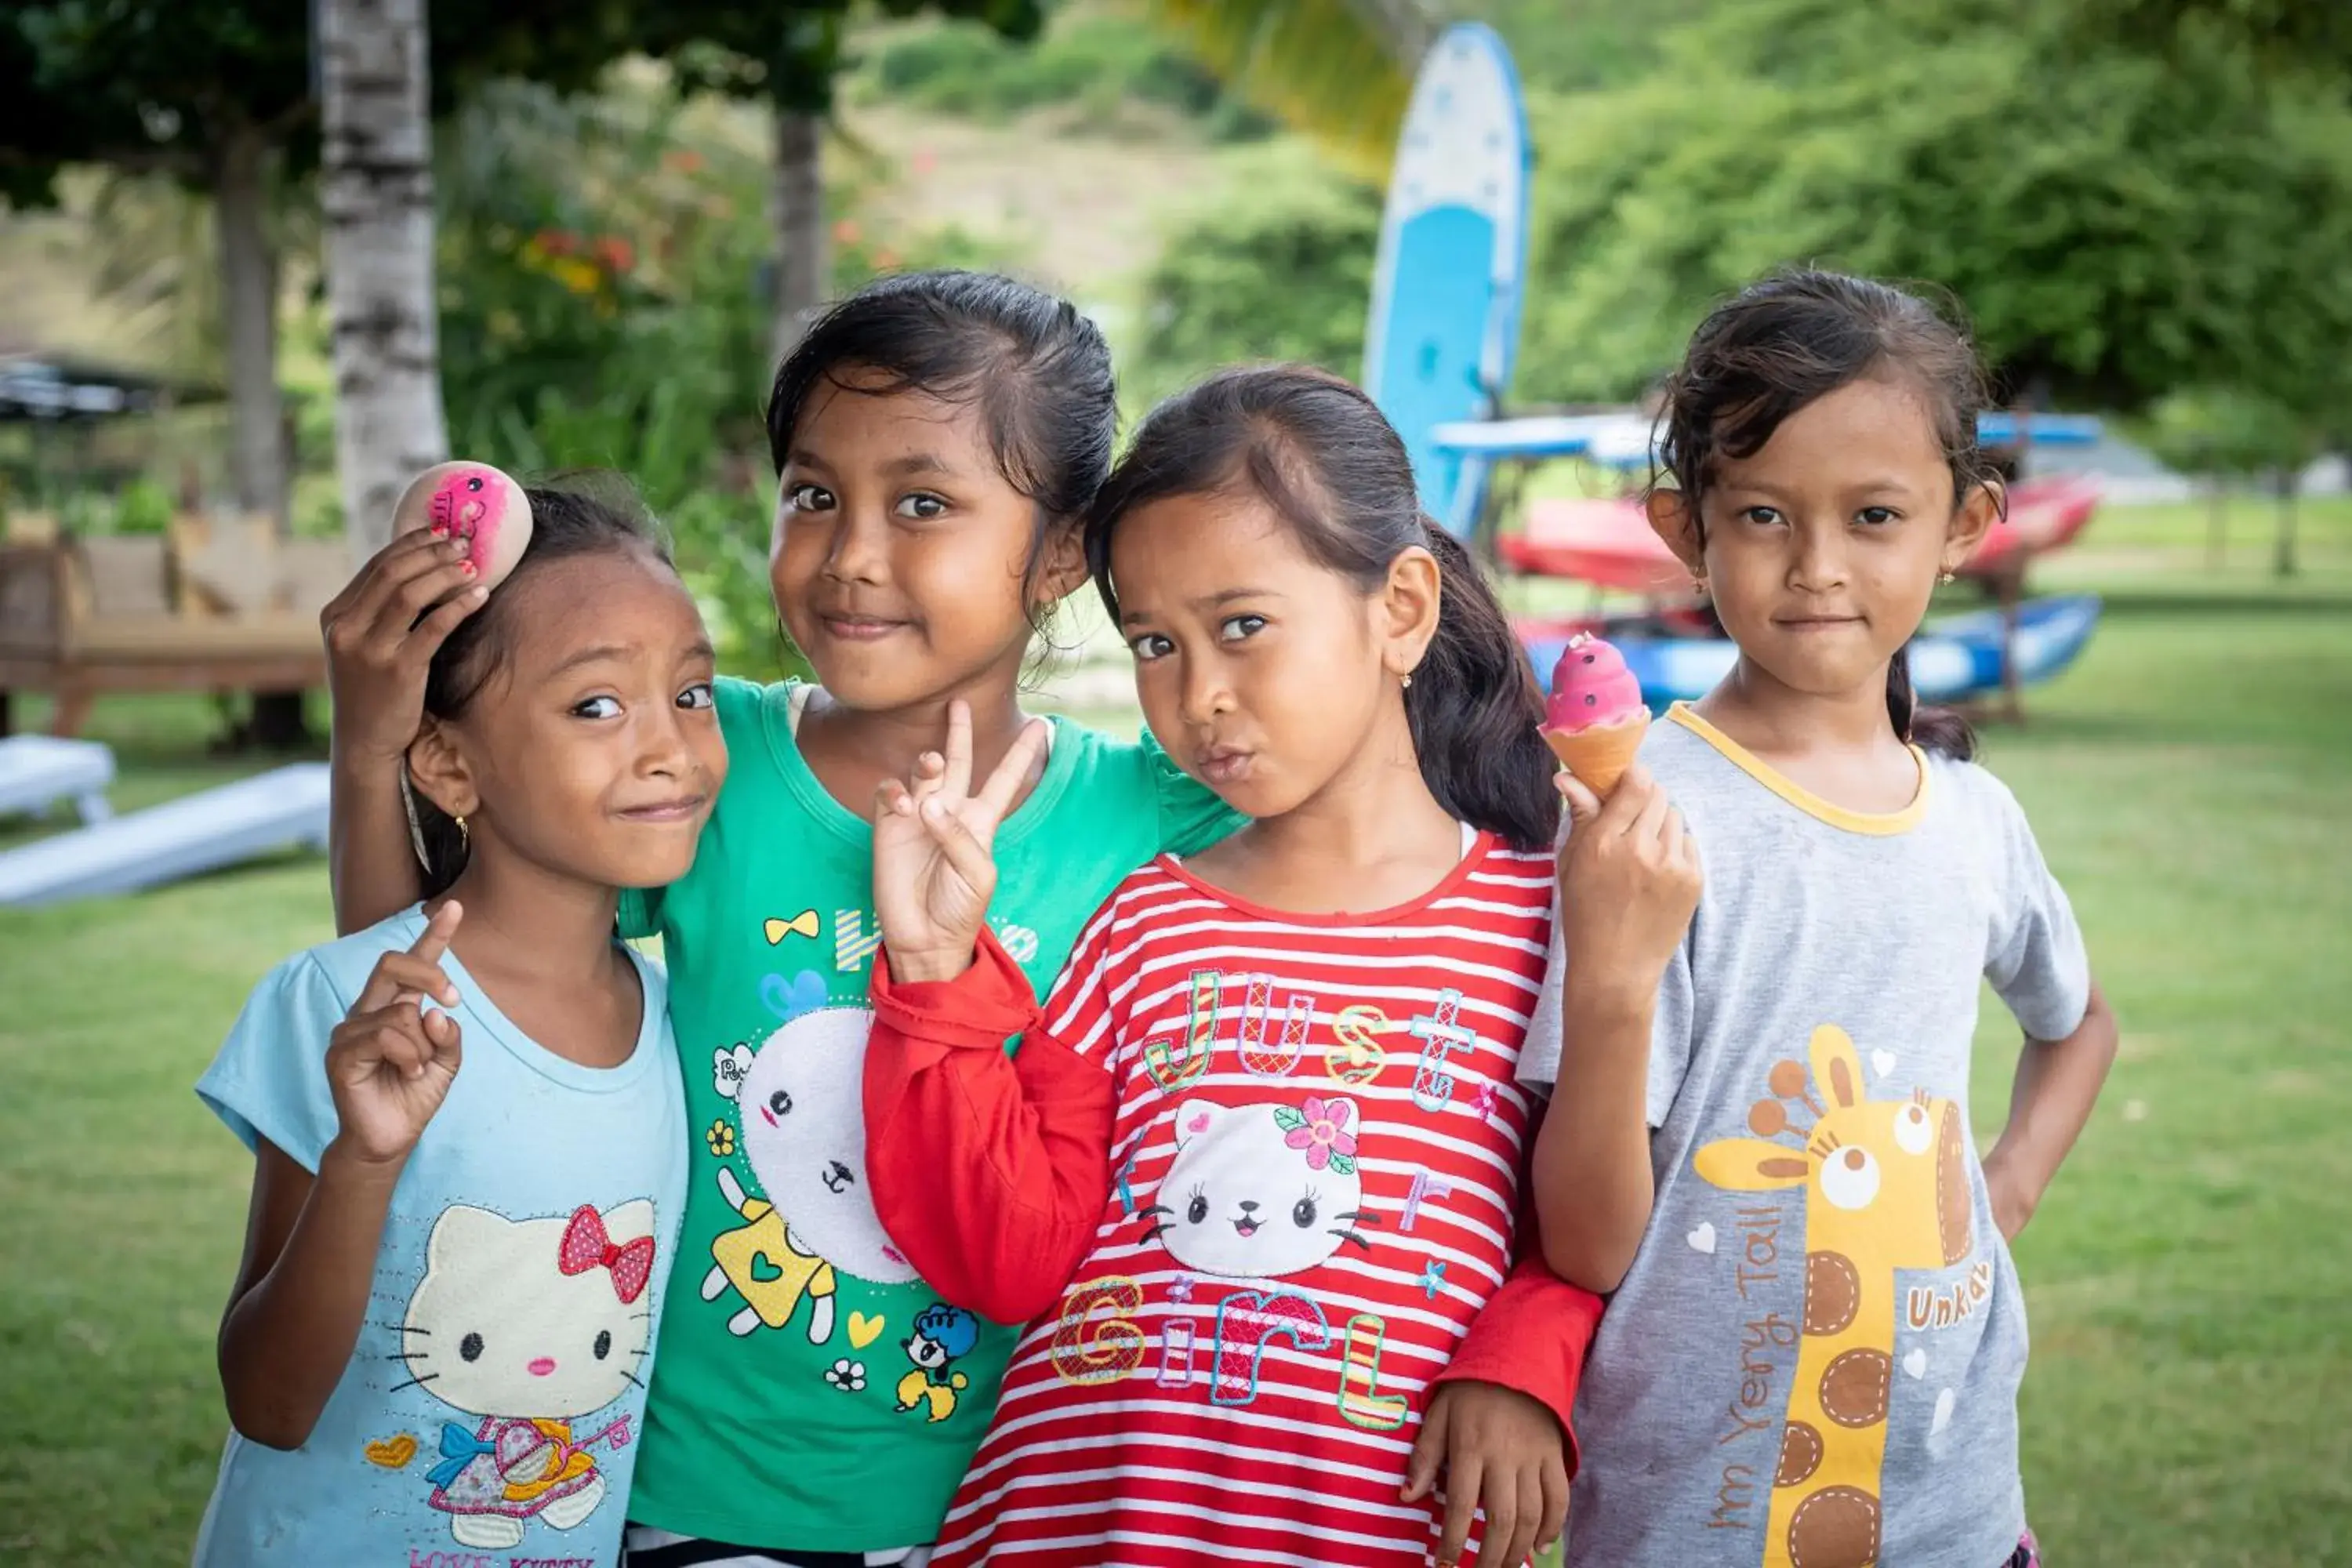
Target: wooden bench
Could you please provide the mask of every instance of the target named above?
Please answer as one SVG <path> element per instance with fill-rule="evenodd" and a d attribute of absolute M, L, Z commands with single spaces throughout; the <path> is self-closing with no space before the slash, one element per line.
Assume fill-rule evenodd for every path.
<path fill-rule="evenodd" d="M 0 735 L 9 732 L 8 697 L 15 690 L 47 691 L 57 701 L 50 731 L 64 736 L 78 733 L 97 697 L 106 693 L 185 690 L 300 693 L 324 685 L 326 671 L 317 613 L 350 575 L 349 555 L 341 541 L 278 540 L 266 521 L 183 517 L 166 535 L 62 537 L 0 546 Z"/>

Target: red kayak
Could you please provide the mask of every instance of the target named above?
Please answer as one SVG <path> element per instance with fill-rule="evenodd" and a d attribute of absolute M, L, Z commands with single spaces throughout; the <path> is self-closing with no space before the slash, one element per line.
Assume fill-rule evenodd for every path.
<path fill-rule="evenodd" d="M 1555 499 L 1530 503 L 1523 532 L 1505 535 L 1496 542 L 1501 559 L 1513 572 L 1579 580 L 1607 589 L 1654 597 L 1679 595 L 1689 588 L 1690 575 L 1653 531 L 1639 500 L 1630 499 Z M 1961 571 L 1961 575 L 1990 579 L 2015 571 L 2025 559 L 2071 543 L 2095 510 L 2101 496 L 2096 479 L 2077 476 L 2063 476 L 2022 482 L 2012 489 L 2008 517 L 1997 521 Z"/>

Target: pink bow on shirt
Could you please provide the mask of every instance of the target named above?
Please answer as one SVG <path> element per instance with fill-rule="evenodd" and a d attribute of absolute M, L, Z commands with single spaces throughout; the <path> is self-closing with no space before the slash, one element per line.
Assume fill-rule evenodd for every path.
<path fill-rule="evenodd" d="M 559 1252 L 559 1268 L 565 1276 L 576 1276 L 601 1267 L 610 1271 L 617 1297 L 624 1303 L 633 1303 L 646 1288 L 655 1260 L 656 1247 L 652 1237 L 639 1237 L 619 1247 L 613 1246 L 599 1212 L 592 1205 L 582 1205 L 572 1217 L 563 1235 Z"/>

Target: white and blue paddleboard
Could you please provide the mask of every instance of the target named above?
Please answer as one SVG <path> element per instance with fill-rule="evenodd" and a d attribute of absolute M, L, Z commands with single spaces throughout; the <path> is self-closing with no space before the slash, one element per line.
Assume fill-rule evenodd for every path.
<path fill-rule="evenodd" d="M 1502 39 L 1484 24 L 1450 26 L 1423 64 L 1405 118 L 1384 212 L 1368 331 L 1363 385 L 1402 435 L 1412 458 L 1424 509 L 1459 533 L 1469 531 L 1483 496 L 1486 463 L 1438 449 L 1433 435 L 1441 424 L 1492 417 L 1516 357 L 1526 259 L 1529 144 L 1519 80 Z"/>

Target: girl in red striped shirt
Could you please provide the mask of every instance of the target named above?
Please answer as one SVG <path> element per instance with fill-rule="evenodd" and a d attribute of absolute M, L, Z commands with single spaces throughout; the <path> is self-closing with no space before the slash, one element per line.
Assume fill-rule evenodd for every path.
<path fill-rule="evenodd" d="M 945 1522 L 933 1565 L 1170 1563 L 1412 1564 L 1457 1559 L 1482 1505 L 1495 1563 L 1516 1563 L 1559 1529 L 1575 1377 L 1600 1302 L 1531 1268 L 1506 1297 L 1532 1108 L 1513 1070 L 1549 942 L 1559 805 L 1533 679 L 1496 600 L 1460 546 L 1421 515 L 1402 444 L 1360 391 L 1318 371 L 1270 366 L 1224 373 L 1153 412 L 1087 524 L 1088 563 L 1135 657 L 1144 715 L 1174 759 L 1251 822 L 1189 861 L 1164 855 L 1129 876 L 1090 921 L 1042 1013 L 982 920 L 994 877 L 990 841 L 1038 748 L 1033 734 L 976 795 L 961 724 L 908 788 L 886 784 L 877 816 L 875 893 L 886 946 L 866 1071 L 867 1166 L 880 1218 L 908 1259 L 950 1299 L 1006 1322 L 1036 1318 L 1014 1355 L 995 1420 Z M 1638 781 L 1614 798 L 1602 825 L 1662 826 Z M 909 1405 L 955 1395 L 948 1371 Z"/>

